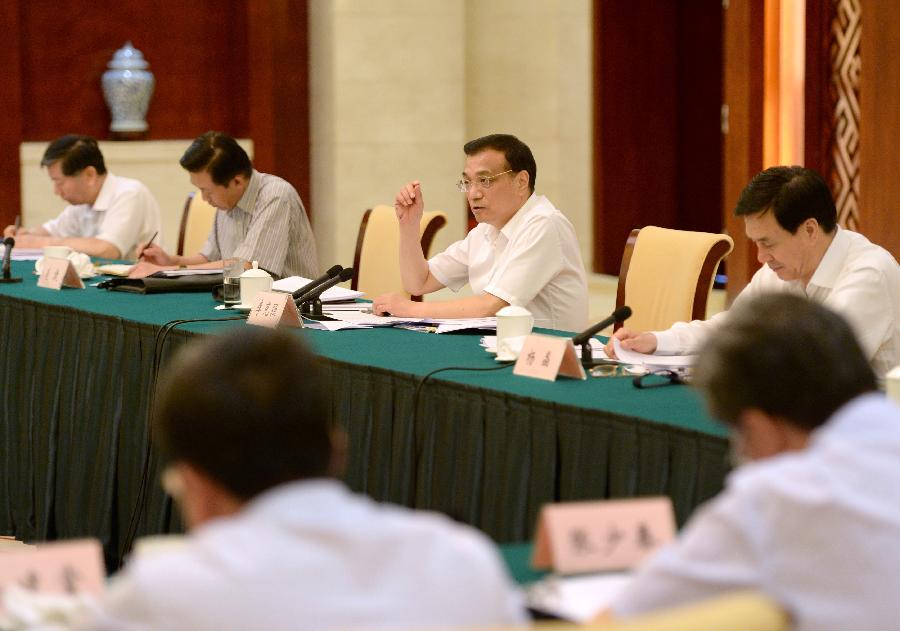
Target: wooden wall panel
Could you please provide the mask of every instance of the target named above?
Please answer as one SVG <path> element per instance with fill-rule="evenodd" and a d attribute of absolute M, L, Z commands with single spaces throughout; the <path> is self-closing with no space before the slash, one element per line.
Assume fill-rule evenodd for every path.
<path fill-rule="evenodd" d="M 48 140 L 67 132 L 80 132 L 108 139 L 110 116 L 100 89 L 101 77 L 114 52 L 128 40 L 144 54 L 157 81 L 148 113 L 148 139 L 191 138 L 209 129 L 219 129 L 241 137 L 248 134 L 246 0 L 194 0 L 190 2 L 153 2 L 102 0 L 78 4 L 78 10 L 67 11 L 66 19 L 60 20 L 60 3 L 47 0 L 30 0 L 22 14 L 21 30 L 23 37 L 23 107 L 27 115 L 23 132 L 27 140 Z"/>
<path fill-rule="evenodd" d="M 663 3 L 646 0 L 634 2 L 594 2 L 594 96 L 594 271 L 617 274 L 625 242 L 632 228 L 651 225 L 718 232 L 721 228 L 721 139 L 719 131 L 719 108 L 721 101 L 721 2 L 716 0 L 688 3 Z"/>
<path fill-rule="evenodd" d="M 726 232 L 734 239 L 735 247 L 725 262 L 728 275 L 727 292 L 730 300 L 747 284 L 759 265 L 755 248 L 745 237 L 743 220 L 733 216 L 733 209 L 742 190 L 763 165 L 763 70 L 764 0 L 730 0 L 724 19 L 724 99 L 729 109 L 728 132 L 724 138 L 724 146 L 722 214 Z"/>
<path fill-rule="evenodd" d="M 860 130 L 860 202 L 861 232 L 890 251 L 900 260 L 900 149 L 900 51 L 900 3 L 877 0 L 862 0 L 862 22 L 860 100 L 861 115 Z"/>

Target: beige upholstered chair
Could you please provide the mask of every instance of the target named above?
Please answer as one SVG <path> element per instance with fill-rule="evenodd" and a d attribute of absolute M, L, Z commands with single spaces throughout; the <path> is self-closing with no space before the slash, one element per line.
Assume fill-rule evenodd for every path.
<path fill-rule="evenodd" d="M 733 241 L 728 235 L 675 230 L 649 226 L 632 231 L 626 244 L 619 275 L 616 306 L 629 305 L 633 313 L 627 324 L 628 328 L 640 331 L 668 329 L 674 322 L 705 318 L 707 303 L 718 264 L 733 249 Z"/>
<path fill-rule="evenodd" d="M 398 223 L 394 208 L 387 205 L 378 205 L 365 211 L 360 224 L 353 267 L 355 271 L 351 281 L 351 289 L 364 291 L 369 298 L 388 292 L 403 292 L 399 263 L 399 234 Z M 428 258 L 433 240 L 436 234 L 447 222 L 446 213 L 439 211 L 426 211 L 423 215 L 420 227 L 420 236 L 423 253 Z M 421 300 L 421 296 L 412 296 L 412 300 Z"/>
<path fill-rule="evenodd" d="M 197 190 L 189 193 L 183 209 L 180 225 L 177 251 L 178 255 L 189 255 L 198 253 L 205 243 L 213 224 L 216 208 L 204 201 Z"/>

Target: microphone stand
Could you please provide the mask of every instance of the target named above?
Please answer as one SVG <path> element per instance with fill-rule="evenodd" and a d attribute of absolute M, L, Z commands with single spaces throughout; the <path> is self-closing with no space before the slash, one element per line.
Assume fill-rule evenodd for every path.
<path fill-rule="evenodd" d="M 15 242 L 12 237 L 8 237 L 2 242 L 6 247 L 3 259 L 2 268 L 2 278 L 0 278 L 0 283 L 17 283 L 22 282 L 22 277 L 11 277 L 11 252 L 14 246 Z"/>

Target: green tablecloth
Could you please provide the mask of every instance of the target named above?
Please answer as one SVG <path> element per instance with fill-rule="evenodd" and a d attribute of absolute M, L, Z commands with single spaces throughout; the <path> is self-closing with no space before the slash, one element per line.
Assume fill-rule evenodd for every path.
<path fill-rule="evenodd" d="M 333 378 L 333 419 L 347 428 L 351 442 L 347 484 L 378 499 L 444 511 L 487 532 L 499 542 L 520 541 L 530 537 L 539 506 L 548 501 L 661 494 L 672 496 L 679 522 L 698 504 L 718 491 L 727 470 L 725 431 L 706 416 L 696 394 L 684 386 L 638 391 L 627 378 L 543 381 L 514 377 L 509 369 L 493 372 L 441 372 L 421 390 L 415 412 L 412 399 L 423 374 L 446 366 L 491 367 L 497 364 L 478 345 L 478 335 L 431 335 L 391 329 L 327 332 L 304 329 L 296 331 L 322 356 Z M 225 317 L 208 294 L 136 295 L 95 289 L 54 291 L 36 287 L 30 263 L 15 263 L 13 272 L 26 278 L 24 284 L 0 285 L 0 385 L 0 531 L 28 540 L 89 535 L 103 539 L 110 566 L 120 560 L 144 465 L 155 343 L 160 326 L 175 319 Z M 153 483 L 141 516 L 139 533 L 159 532 L 179 527 L 165 496 Z M 213 334 L 244 322 L 186 323 L 167 337 L 162 364 L 173 350 L 198 334 Z"/>

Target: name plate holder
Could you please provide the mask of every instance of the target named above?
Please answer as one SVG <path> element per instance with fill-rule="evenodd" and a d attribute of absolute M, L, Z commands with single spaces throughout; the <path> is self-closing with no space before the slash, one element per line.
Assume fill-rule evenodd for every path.
<path fill-rule="evenodd" d="M 667 496 L 634 499 L 548 504 L 541 509 L 535 540 L 532 566 L 538 569 L 549 569 L 559 574 L 572 574 L 631 569 L 642 560 L 673 540 L 675 536 L 675 524 L 671 501 Z"/>
<path fill-rule="evenodd" d="M 586 380 L 586 374 L 570 338 L 552 336 L 537 334 L 527 336 L 513 370 L 513 374 L 550 381 L 554 381 L 560 375 L 582 380 Z"/>
<path fill-rule="evenodd" d="M 0 595 L 8 588 L 14 587 L 42 594 L 76 594 L 80 593 L 101 594 L 104 588 L 105 575 L 101 545 L 97 539 L 83 539 L 16 548 L 9 550 L 0 549 Z M 0 601 L 0 613 L 2 613 L 2 601 Z"/>
<path fill-rule="evenodd" d="M 283 326 L 295 328 L 303 328 L 303 322 L 291 294 L 280 292 L 267 291 L 257 293 L 247 319 L 247 324 L 272 328 Z"/>
<path fill-rule="evenodd" d="M 37 286 L 56 290 L 60 290 L 63 286 L 83 289 L 86 287 L 69 259 L 45 257 L 42 264 L 40 275 L 37 282 Z"/>

